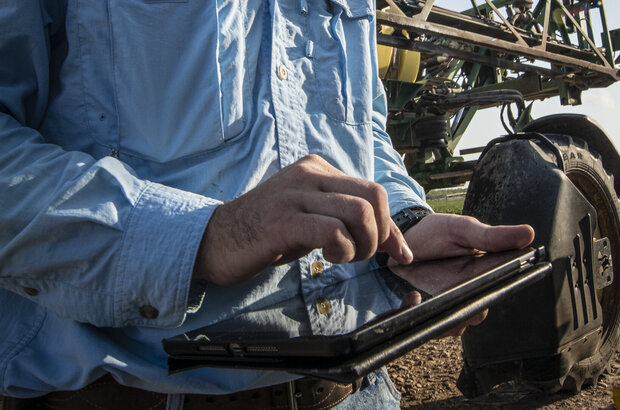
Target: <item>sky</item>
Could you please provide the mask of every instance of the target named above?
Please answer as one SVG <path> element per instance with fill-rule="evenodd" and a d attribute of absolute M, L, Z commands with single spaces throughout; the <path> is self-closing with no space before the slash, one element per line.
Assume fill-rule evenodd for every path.
<path fill-rule="evenodd" d="M 620 82 L 603 89 L 592 89 L 582 92 L 582 104 L 574 107 L 560 105 L 559 96 L 540 101 L 534 102 L 532 113 L 533 118 L 539 118 L 546 115 L 561 113 L 573 113 L 586 114 L 599 123 L 611 138 L 616 148 L 620 151 Z M 479 111 L 474 118 L 456 149 L 457 153 L 461 149 L 483 146 L 490 140 L 505 133 L 500 121 L 499 111 L 498 107 Z M 604 4 L 609 30 L 620 28 L 620 0 L 607 0 Z M 472 7 L 470 0 L 435 0 L 435 5 L 457 11 Z M 477 4 L 483 4 L 485 0 L 477 0 Z"/>

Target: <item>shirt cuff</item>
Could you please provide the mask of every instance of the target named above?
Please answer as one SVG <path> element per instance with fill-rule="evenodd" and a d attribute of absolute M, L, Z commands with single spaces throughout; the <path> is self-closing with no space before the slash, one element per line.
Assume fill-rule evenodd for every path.
<path fill-rule="evenodd" d="M 393 215 L 406 208 L 416 208 L 425 209 L 431 212 L 433 212 L 432 208 L 426 203 L 423 189 L 414 182 L 419 189 L 415 191 L 407 188 L 409 187 L 393 183 L 389 184 L 385 187 L 388 193 L 390 210 L 390 215 Z"/>
<path fill-rule="evenodd" d="M 182 324 L 188 311 L 188 302 L 193 269 L 197 252 L 206 226 L 214 210 L 221 202 L 192 193 L 150 182 L 141 195 L 131 212 L 122 245 L 115 283 L 114 306 L 114 326 L 174 327 Z M 194 306 L 189 306 L 189 311 L 196 307 L 196 299 L 192 298 Z"/>

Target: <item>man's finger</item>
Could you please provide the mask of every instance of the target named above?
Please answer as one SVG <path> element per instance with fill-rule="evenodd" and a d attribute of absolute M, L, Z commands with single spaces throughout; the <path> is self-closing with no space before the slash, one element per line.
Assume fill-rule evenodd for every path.
<path fill-rule="evenodd" d="M 408 293 L 407 293 L 403 299 L 402 298 L 400 309 L 418 305 L 422 302 L 422 298 L 421 294 L 417 291 L 412 291 Z"/>
<path fill-rule="evenodd" d="M 383 187 L 375 183 L 346 176 L 333 176 L 335 177 L 322 179 L 320 185 L 320 189 L 326 192 L 335 192 L 359 197 L 369 202 L 372 206 L 374 212 L 377 228 L 378 239 L 380 243 L 386 240 L 390 233 L 389 223 L 391 220 L 387 193 Z"/>
<path fill-rule="evenodd" d="M 387 193 L 381 185 L 373 182 L 357 178 L 350 177 L 331 165 L 322 158 L 315 155 L 309 155 L 299 160 L 292 172 L 300 174 L 295 177 L 304 182 L 304 186 L 311 189 L 314 188 L 327 193 L 338 193 L 358 197 L 363 199 L 370 203 L 374 212 L 378 243 L 383 243 L 390 235 L 390 224 L 391 220 Z"/>
<path fill-rule="evenodd" d="M 491 226 L 484 224 L 473 218 L 459 218 L 457 223 L 452 225 L 453 234 L 458 238 L 461 246 L 493 252 L 509 249 L 520 249 L 530 244 L 534 238 L 534 231 L 532 227 L 528 225 L 519 225 L 509 226 L 505 225 L 495 226 Z"/>
<path fill-rule="evenodd" d="M 309 214 L 314 214 L 332 217 L 342 221 L 355 244 L 356 252 L 353 260 L 362 260 L 370 258 L 376 251 L 379 243 L 374 209 L 370 203 L 361 197 L 344 194 L 329 192 L 306 192 L 302 191 L 296 199 L 300 202 L 302 211 Z"/>
<path fill-rule="evenodd" d="M 403 265 L 409 264 L 413 261 L 414 257 L 413 253 L 404 237 L 394 222 L 390 220 L 390 234 L 385 242 L 379 245 L 379 251 L 387 253 L 396 263 Z"/>
<path fill-rule="evenodd" d="M 444 338 L 449 336 L 453 336 L 458 337 L 462 335 L 468 326 L 474 326 L 478 325 L 484 321 L 488 313 L 488 308 L 486 310 L 476 315 L 452 329 L 441 335 L 438 339 Z"/>
<path fill-rule="evenodd" d="M 301 213 L 296 216 L 294 223 L 299 229 L 291 230 L 282 233 L 287 243 L 285 245 L 286 251 L 281 253 L 289 253 L 293 250 L 298 249 L 306 249 L 323 248 L 323 255 L 327 261 L 338 264 L 350 262 L 354 259 L 356 252 L 356 245 L 354 240 L 341 220 L 329 216 L 314 214 Z"/>

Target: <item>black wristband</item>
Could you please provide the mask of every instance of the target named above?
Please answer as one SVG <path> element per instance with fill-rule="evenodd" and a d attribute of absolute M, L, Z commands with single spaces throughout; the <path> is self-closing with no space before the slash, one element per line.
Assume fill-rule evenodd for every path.
<path fill-rule="evenodd" d="M 423 218 L 431 213 L 427 210 L 422 208 L 406 208 L 392 216 L 393 220 L 402 233 L 415 225 L 420 222 Z"/>

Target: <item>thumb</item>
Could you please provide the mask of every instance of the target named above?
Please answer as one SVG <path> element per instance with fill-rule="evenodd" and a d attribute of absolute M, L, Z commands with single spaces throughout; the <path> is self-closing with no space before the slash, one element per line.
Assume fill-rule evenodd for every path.
<path fill-rule="evenodd" d="M 462 246 L 485 251 L 493 252 L 511 249 L 518 249 L 523 248 L 530 244 L 533 240 L 535 235 L 534 229 L 529 225 L 507 225 L 491 226 L 483 223 L 474 218 L 464 218 L 460 221 L 467 226 L 455 227 L 462 233 L 460 236 Z"/>

